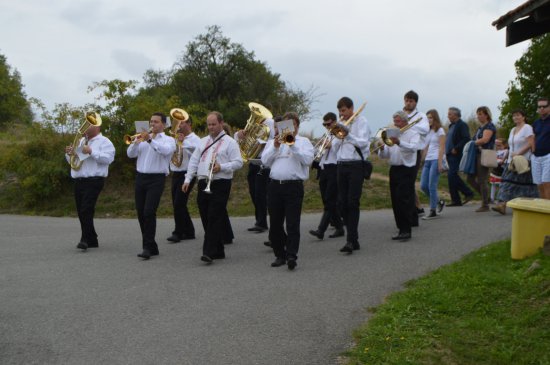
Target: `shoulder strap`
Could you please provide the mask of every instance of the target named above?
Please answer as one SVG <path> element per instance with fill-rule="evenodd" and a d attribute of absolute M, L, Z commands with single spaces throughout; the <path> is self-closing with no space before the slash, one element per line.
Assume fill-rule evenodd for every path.
<path fill-rule="evenodd" d="M 215 144 L 222 138 L 227 134 L 224 133 L 220 136 L 209 145 L 203 150 L 200 157 L 202 157 L 207 150 Z"/>

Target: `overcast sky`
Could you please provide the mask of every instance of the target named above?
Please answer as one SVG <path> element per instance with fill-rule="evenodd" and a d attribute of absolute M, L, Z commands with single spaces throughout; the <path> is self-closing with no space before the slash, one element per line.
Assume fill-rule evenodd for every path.
<path fill-rule="evenodd" d="M 493 20 L 522 4 L 526 0 L 476 0 L 446 1 L 442 0 L 392 1 L 316 1 L 282 0 L 268 2 L 247 0 L 226 1 L 112 0 L 79 1 L 69 0 L 0 0 L 0 51 L 21 74 L 27 95 L 41 99 L 50 109 L 57 103 L 69 102 L 74 106 L 94 102 L 94 96 L 86 91 L 93 82 L 107 79 L 140 80 L 147 69 L 168 70 L 181 55 L 186 45 L 210 25 L 221 25 L 223 34 L 253 52 L 284 80 L 301 89 L 316 86 L 319 94 L 312 121 L 303 127 L 308 130 L 325 112 L 336 111 L 336 102 L 342 96 L 350 96 L 357 106 L 366 101 L 364 113 L 374 131 L 390 122 L 392 113 L 403 107 L 403 93 L 412 88 L 420 94 L 419 108 L 422 112 L 435 107 L 444 117 L 449 106 L 458 106 L 467 118 L 479 105 L 488 105 L 496 116 L 509 82 L 515 77 L 514 62 L 526 51 L 529 41 L 505 48 L 505 30 L 497 31 L 491 24 Z"/>

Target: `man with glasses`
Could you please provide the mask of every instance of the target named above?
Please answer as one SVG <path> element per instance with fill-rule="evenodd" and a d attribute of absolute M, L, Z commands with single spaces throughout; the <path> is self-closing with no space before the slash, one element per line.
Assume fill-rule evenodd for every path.
<path fill-rule="evenodd" d="M 540 197 L 544 199 L 550 199 L 550 103 L 548 98 L 539 98 L 537 104 L 537 111 L 540 116 L 533 124 L 533 129 L 535 137 L 535 148 L 532 159 L 532 170 L 533 182 L 538 185 Z"/>
<path fill-rule="evenodd" d="M 332 142 L 338 143 L 339 140 L 334 141 L 334 137 L 330 140 L 326 146 L 325 151 L 319 161 L 319 184 L 324 210 L 317 230 L 310 230 L 309 233 L 321 240 L 324 238 L 324 233 L 327 229 L 330 223 L 334 223 L 336 230 L 333 234 L 329 235 L 330 238 L 341 237 L 345 234 L 341 217 L 337 207 L 338 199 L 337 170 L 337 149 L 332 148 Z M 328 131 L 336 124 L 337 118 L 334 113 L 330 112 L 323 117 L 323 125 Z"/>

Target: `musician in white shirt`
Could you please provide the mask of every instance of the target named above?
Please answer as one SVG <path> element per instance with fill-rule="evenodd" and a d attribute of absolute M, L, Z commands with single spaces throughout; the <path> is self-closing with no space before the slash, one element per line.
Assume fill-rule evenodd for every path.
<path fill-rule="evenodd" d="M 95 229 L 93 220 L 94 216 L 96 203 L 99 195 L 104 186 L 104 181 L 108 174 L 108 167 L 114 160 L 115 152 L 115 148 L 110 140 L 102 135 L 99 126 L 91 126 L 86 131 L 80 140 L 79 145 L 82 149 L 82 153 L 89 156 L 82 160 L 82 164 L 79 170 L 71 169 L 71 176 L 74 181 L 74 191 L 76 206 L 81 228 L 81 237 L 79 242 L 76 247 L 83 250 L 98 247 L 98 236 Z M 71 155 L 75 153 L 72 146 L 67 146 L 65 150 L 67 162 L 70 162 Z"/>
<path fill-rule="evenodd" d="M 420 148 L 417 152 L 416 172 L 415 176 L 418 176 L 418 172 L 420 168 L 422 152 L 425 146 L 426 146 L 425 139 L 430 130 L 429 120 L 426 115 L 417 109 L 417 105 L 419 97 L 415 91 L 411 90 L 404 95 L 404 105 L 403 110 L 407 113 L 409 122 L 410 123 L 418 121 L 415 125 L 411 127 L 414 130 L 420 135 Z M 417 209 L 412 212 L 411 219 L 413 226 L 418 226 L 418 216 L 425 213 L 415 188 L 415 205 Z"/>
<path fill-rule="evenodd" d="M 276 259 L 270 266 L 277 267 L 287 264 L 289 270 L 293 270 L 297 265 L 296 261 L 299 248 L 300 234 L 300 220 L 304 191 L 303 182 L 309 178 L 309 167 L 313 160 L 313 147 L 309 139 L 298 135 L 299 119 L 297 113 L 289 112 L 283 116 L 283 121 L 292 120 L 296 129 L 292 133 L 294 140 L 293 144 L 282 144 L 282 139 L 277 132 L 274 139 L 268 142 L 262 154 L 262 164 L 271 168 L 270 176 L 271 180 L 268 186 L 268 208 L 270 220 L 269 237 Z M 286 233 L 284 227 L 286 220 Z"/>
<path fill-rule="evenodd" d="M 390 188 L 392 205 L 394 216 L 399 232 L 391 239 L 404 241 L 411 238 L 411 218 L 412 211 L 416 209 L 414 198 L 416 171 L 417 151 L 422 142 L 419 134 L 414 128 L 410 128 L 402 133 L 397 137 L 390 138 L 394 145 L 390 147 L 382 144 L 378 152 L 380 157 L 389 159 L 390 169 Z M 406 112 L 402 111 L 397 111 L 393 116 L 394 126 L 400 130 L 408 124 L 408 117 Z"/>
<path fill-rule="evenodd" d="M 346 243 L 339 251 L 351 254 L 352 252 L 361 248 L 358 239 L 358 226 L 360 214 L 360 202 L 364 178 L 364 173 L 363 160 L 366 160 L 370 154 L 369 147 L 371 132 L 365 117 L 358 115 L 348 128 L 349 132 L 345 138 L 333 140 L 333 148 L 337 150 L 337 181 L 339 192 L 339 197 L 338 197 L 340 212 L 347 230 Z M 348 97 L 343 97 L 337 102 L 337 107 L 342 121 L 347 121 L 354 113 L 354 108 L 353 101 Z"/>
<path fill-rule="evenodd" d="M 198 179 L 198 189 L 197 202 L 205 235 L 203 245 L 203 254 L 200 259 L 207 263 L 212 263 L 214 259 L 225 259 L 223 236 L 226 229 L 226 210 L 234 171 L 242 167 L 243 162 L 237 142 L 223 131 L 224 121 L 221 113 L 214 111 L 207 114 L 207 126 L 209 135 L 201 139 L 190 160 L 182 191 L 187 193 L 190 189 L 190 184 L 195 175 Z M 208 180 L 211 166 L 212 178 L 209 184 Z M 210 193 L 204 192 L 208 186 Z"/>
<path fill-rule="evenodd" d="M 343 222 L 338 207 L 337 161 L 337 149 L 331 147 L 335 137 L 331 135 L 331 139 L 326 146 L 325 151 L 319 161 L 319 186 L 324 208 L 323 214 L 319 224 L 317 230 L 310 230 L 309 233 L 319 239 L 323 239 L 326 231 L 330 223 L 334 224 L 336 229 L 334 233 L 328 236 L 332 238 L 344 236 L 345 232 L 343 228 Z M 323 126 L 329 131 L 337 123 L 337 118 L 334 113 L 330 112 L 323 117 Z"/>
<path fill-rule="evenodd" d="M 145 260 L 159 254 L 158 246 L 155 240 L 156 230 L 156 213 L 165 184 L 165 178 L 169 173 L 169 162 L 176 148 L 174 139 L 164 133 L 167 121 L 166 117 L 163 113 L 157 112 L 152 115 L 150 119 L 151 132 L 144 132 L 128 147 L 127 154 L 128 158 L 137 158 L 137 170 L 135 186 L 135 198 L 137 214 L 142 236 L 143 252 L 137 255 Z"/>
<path fill-rule="evenodd" d="M 195 183 L 196 179 L 191 180 L 190 186 L 188 192 L 183 193 L 182 189 L 191 156 L 200 143 L 200 138 L 192 131 L 192 118 L 190 117 L 186 120 L 180 122 L 176 138 L 176 144 L 181 144 L 181 147 L 177 148 L 170 163 L 170 169 L 172 172 L 172 182 L 171 187 L 173 211 L 175 226 L 171 236 L 166 240 L 176 243 L 183 240 L 195 239 L 195 229 L 189 213 L 187 205 L 189 196 Z M 176 161 L 179 165 L 174 164 Z"/>

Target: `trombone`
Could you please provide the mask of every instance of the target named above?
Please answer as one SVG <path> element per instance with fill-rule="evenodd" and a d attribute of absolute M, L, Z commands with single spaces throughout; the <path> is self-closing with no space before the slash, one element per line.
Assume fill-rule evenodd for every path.
<path fill-rule="evenodd" d="M 347 120 L 332 127 L 330 131 L 336 138 L 341 139 L 345 138 L 349 133 L 349 129 L 347 127 L 352 124 L 357 117 L 363 110 L 366 105 L 366 102 L 361 105 L 353 115 Z"/>
<path fill-rule="evenodd" d="M 370 149 L 370 153 L 374 153 L 378 151 L 382 146 L 386 145 L 392 147 L 394 144 L 391 139 L 387 137 L 387 133 L 388 127 L 386 127 L 378 130 L 375 136 L 375 140 L 371 144 Z M 399 130 L 401 134 L 411 128 L 423 119 L 420 117 L 413 121 L 409 123 L 400 129 Z M 375 143 L 376 147 L 373 146 Z"/>

